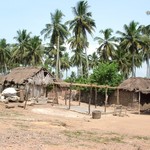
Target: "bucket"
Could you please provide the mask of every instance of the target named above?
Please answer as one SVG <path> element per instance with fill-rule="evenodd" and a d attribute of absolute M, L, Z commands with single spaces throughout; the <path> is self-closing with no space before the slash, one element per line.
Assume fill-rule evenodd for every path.
<path fill-rule="evenodd" d="M 92 112 L 92 118 L 95 119 L 100 119 L 101 117 L 101 111 L 96 110 Z"/>

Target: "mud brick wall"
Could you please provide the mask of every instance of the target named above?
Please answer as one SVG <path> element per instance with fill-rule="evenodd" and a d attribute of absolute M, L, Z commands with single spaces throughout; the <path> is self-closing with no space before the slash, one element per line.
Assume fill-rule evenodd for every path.
<path fill-rule="evenodd" d="M 123 90 L 119 90 L 119 100 L 120 104 L 125 105 L 123 106 L 127 106 L 131 105 L 132 106 L 134 100 L 135 102 L 137 99 L 136 92 L 135 94 L 132 92 L 127 91 Z M 110 104 L 117 104 L 117 92 L 116 91 L 110 95 L 108 100 Z"/>

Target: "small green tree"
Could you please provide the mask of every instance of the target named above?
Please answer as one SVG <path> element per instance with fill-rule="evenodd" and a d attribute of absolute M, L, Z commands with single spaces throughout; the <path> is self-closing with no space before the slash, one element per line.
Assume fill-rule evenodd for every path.
<path fill-rule="evenodd" d="M 114 87 L 119 85 L 123 79 L 123 76 L 118 72 L 117 65 L 116 63 L 110 63 L 106 62 L 108 63 L 101 63 L 94 69 L 93 73 L 90 78 L 92 84 L 93 83 L 100 85 L 108 85 Z M 105 90 L 101 90 L 103 94 L 104 91 Z M 110 92 L 109 93 L 110 95 Z"/>

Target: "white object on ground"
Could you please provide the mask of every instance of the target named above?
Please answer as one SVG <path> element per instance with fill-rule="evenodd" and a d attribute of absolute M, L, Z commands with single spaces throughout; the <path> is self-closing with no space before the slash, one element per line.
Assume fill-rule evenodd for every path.
<path fill-rule="evenodd" d="M 9 87 L 11 88 L 7 88 L 2 91 L 2 95 L 9 94 L 16 94 L 18 92 L 14 89 L 16 88 Z"/>

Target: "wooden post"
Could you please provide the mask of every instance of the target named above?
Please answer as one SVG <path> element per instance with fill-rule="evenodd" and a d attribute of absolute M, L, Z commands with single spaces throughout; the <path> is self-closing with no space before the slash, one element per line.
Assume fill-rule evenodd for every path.
<path fill-rule="evenodd" d="M 139 115 L 140 113 L 140 106 L 141 98 L 141 94 L 139 90 Z"/>
<path fill-rule="evenodd" d="M 121 104 L 120 103 L 119 98 L 119 89 L 117 87 L 117 105 Z"/>
<path fill-rule="evenodd" d="M 67 105 L 67 94 L 68 94 L 66 90 L 65 91 L 65 105 Z"/>
<path fill-rule="evenodd" d="M 57 85 L 54 85 L 55 93 L 55 97 L 53 101 L 53 105 L 56 104 L 58 104 L 58 96 L 57 89 Z"/>
<path fill-rule="evenodd" d="M 81 99 L 81 90 L 79 88 L 79 105 L 80 107 Z"/>
<path fill-rule="evenodd" d="M 107 92 L 108 92 L 108 88 L 106 86 L 105 91 L 105 104 L 104 111 L 106 114 L 106 109 L 108 97 Z"/>
<path fill-rule="evenodd" d="M 27 82 L 26 84 L 25 87 L 26 85 L 25 90 L 25 102 L 24 109 L 26 109 L 28 98 L 30 89 L 28 88 L 30 88 Z"/>
<path fill-rule="evenodd" d="M 25 95 L 25 91 L 21 89 L 20 92 L 20 101 L 23 102 L 24 100 Z"/>
<path fill-rule="evenodd" d="M 95 86 L 95 109 L 97 106 L 97 88 Z"/>
<path fill-rule="evenodd" d="M 88 114 L 90 114 L 90 110 L 91 112 L 90 108 L 92 96 L 92 86 L 91 84 L 90 91 L 89 103 L 88 108 Z"/>
<path fill-rule="evenodd" d="M 69 110 L 71 106 L 71 104 L 72 92 L 72 82 L 70 85 L 70 90 L 69 103 Z"/>
<path fill-rule="evenodd" d="M 25 102 L 24 109 L 26 109 L 28 98 L 28 92 L 26 90 Z"/>

